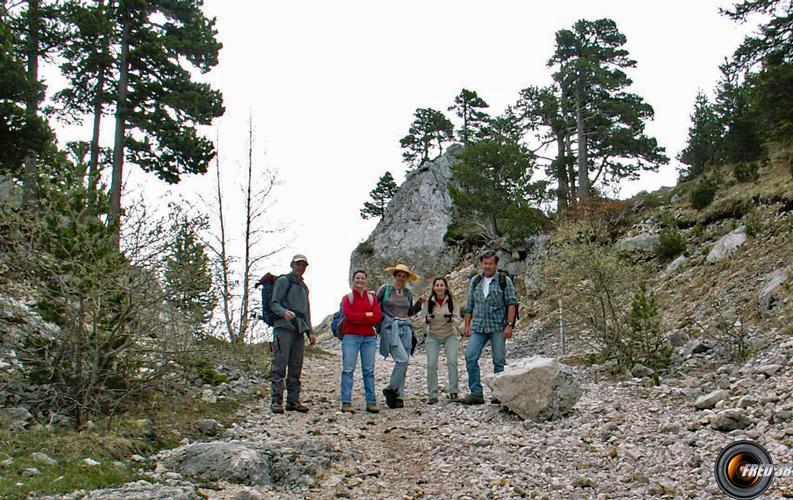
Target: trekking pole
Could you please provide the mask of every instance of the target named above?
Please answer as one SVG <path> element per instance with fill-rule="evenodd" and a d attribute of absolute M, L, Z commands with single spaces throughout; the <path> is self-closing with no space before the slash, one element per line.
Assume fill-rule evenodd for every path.
<path fill-rule="evenodd" d="M 565 354 L 565 343 L 564 324 L 562 304 L 562 301 L 560 297 L 559 302 L 559 320 L 560 342 L 560 348 L 562 358 Z"/>

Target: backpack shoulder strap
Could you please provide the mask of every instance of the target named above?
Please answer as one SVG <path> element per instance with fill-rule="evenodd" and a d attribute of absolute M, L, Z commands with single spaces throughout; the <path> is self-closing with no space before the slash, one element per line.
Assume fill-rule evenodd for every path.
<path fill-rule="evenodd" d="M 348 300 L 348 302 L 351 306 L 353 304 L 354 296 L 353 297 L 353 293 L 351 290 L 346 296 Z"/>
<path fill-rule="evenodd" d="M 384 285 L 383 284 L 384 289 L 384 293 L 382 302 L 381 303 L 381 307 L 383 307 L 389 301 L 391 294 L 393 290 L 393 285 L 392 285 L 388 283 Z"/>
<path fill-rule="evenodd" d="M 478 274 L 472 278 L 472 284 L 473 288 L 476 288 L 482 280 L 482 274 Z"/>
<path fill-rule="evenodd" d="M 374 306 L 374 293 L 368 290 L 367 295 L 370 305 L 370 307 Z"/>

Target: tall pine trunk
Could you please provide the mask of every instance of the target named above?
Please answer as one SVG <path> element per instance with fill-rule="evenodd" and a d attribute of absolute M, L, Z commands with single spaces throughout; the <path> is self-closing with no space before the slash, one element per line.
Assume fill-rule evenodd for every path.
<path fill-rule="evenodd" d="M 98 183 L 99 171 L 98 167 L 100 150 L 99 141 L 103 111 L 104 95 L 104 89 L 106 73 L 106 67 L 101 67 L 99 73 L 95 92 L 94 103 L 92 136 L 90 146 L 90 154 L 88 178 L 88 201 L 89 205 L 93 205 L 96 200 L 96 188 Z M 106 59 L 108 49 L 106 40 L 103 40 L 101 49 L 103 63 Z M 104 0 L 98 1 L 98 9 L 100 17 L 104 14 Z"/>
<path fill-rule="evenodd" d="M 563 128 L 556 131 L 557 152 L 556 163 L 556 175 L 558 183 L 557 198 L 557 214 L 561 214 L 569 205 L 569 198 L 570 194 L 566 163 L 565 136 L 566 132 Z"/>
<path fill-rule="evenodd" d="M 129 72 L 129 62 L 130 24 L 129 13 L 125 11 L 122 3 L 122 21 L 121 50 L 119 60 L 119 78 L 116 107 L 116 115 L 111 186 L 110 191 L 110 202 L 108 214 L 108 225 L 115 228 L 116 245 L 120 245 L 120 225 L 121 197 L 124 156 Z"/>
<path fill-rule="evenodd" d="M 27 27 L 27 43 L 25 49 L 27 61 L 27 77 L 30 82 L 38 82 L 39 56 L 40 49 L 39 42 L 41 23 L 40 0 L 28 0 Z M 23 190 L 25 203 L 31 203 L 36 198 L 37 174 L 36 153 L 32 150 L 27 152 L 24 162 L 23 181 Z M 39 102 L 40 96 L 38 90 L 29 92 L 26 98 L 26 127 L 36 127 L 38 120 Z"/>
<path fill-rule="evenodd" d="M 583 80 L 579 74 L 576 84 L 575 96 L 576 116 L 576 126 L 578 146 L 578 156 L 577 160 L 578 170 L 578 196 L 580 204 L 585 206 L 589 205 L 590 199 L 589 192 L 590 188 L 588 174 L 588 158 L 586 130 L 586 125 L 584 117 L 584 102 L 583 104 L 584 95 Z"/>

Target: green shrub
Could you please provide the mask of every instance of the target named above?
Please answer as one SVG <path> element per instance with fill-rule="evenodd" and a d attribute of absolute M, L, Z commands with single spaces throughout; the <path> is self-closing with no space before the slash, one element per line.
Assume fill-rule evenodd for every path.
<path fill-rule="evenodd" d="M 694 187 L 691 191 L 689 196 L 691 205 L 694 208 L 699 210 L 708 206 L 714 199 L 717 189 L 716 183 L 709 179 L 701 179 Z"/>
<path fill-rule="evenodd" d="M 675 229 L 668 228 L 662 231 L 660 235 L 660 239 L 658 253 L 663 259 L 671 259 L 686 251 L 686 245 L 681 232 Z"/>
<path fill-rule="evenodd" d="M 745 231 L 748 237 L 756 237 L 764 228 L 764 224 L 760 217 L 755 213 L 753 212 L 746 217 L 745 222 Z"/>
<path fill-rule="evenodd" d="M 358 253 L 366 256 L 370 256 L 374 254 L 374 248 L 371 243 L 367 240 L 362 242 L 357 246 L 356 251 Z"/>
<path fill-rule="evenodd" d="M 629 329 L 621 345 L 622 364 L 629 367 L 639 363 L 652 368 L 663 368 L 669 366 L 673 350 L 663 333 L 663 329 L 660 311 L 655 295 L 652 291 L 647 291 L 646 284 L 642 283 L 633 298 L 628 318 Z"/>
<path fill-rule="evenodd" d="M 757 162 L 738 162 L 733 167 L 733 175 L 737 182 L 742 183 L 751 182 L 756 181 L 759 177 L 759 166 Z"/>

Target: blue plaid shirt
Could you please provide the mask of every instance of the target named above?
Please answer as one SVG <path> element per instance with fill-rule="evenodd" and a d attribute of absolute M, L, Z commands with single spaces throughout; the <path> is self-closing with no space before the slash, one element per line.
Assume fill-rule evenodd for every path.
<path fill-rule="evenodd" d="M 486 298 L 483 291 L 485 281 L 484 276 L 480 273 L 481 278 L 475 288 L 474 283 L 476 276 L 472 278 L 469 285 L 466 310 L 472 314 L 471 333 L 489 334 L 502 331 L 507 324 L 507 310 L 505 305 L 517 305 L 517 300 L 515 289 L 511 280 L 507 275 L 505 289 L 501 290 L 499 285 L 498 272 L 494 275 L 489 287 L 489 292 Z"/>

